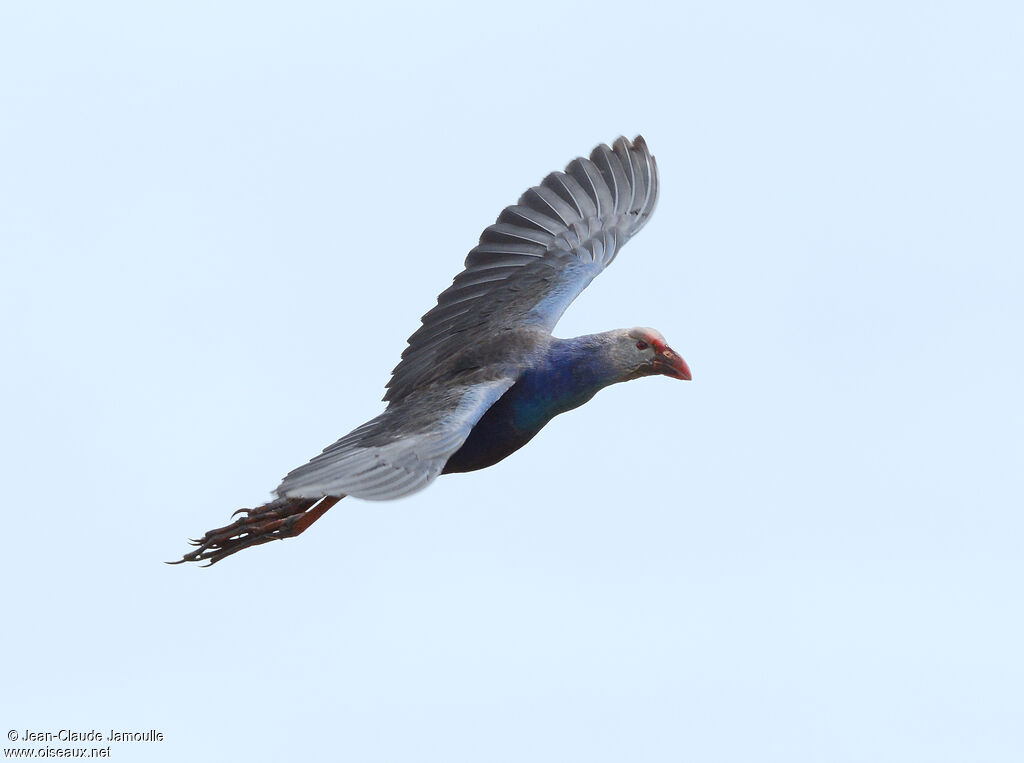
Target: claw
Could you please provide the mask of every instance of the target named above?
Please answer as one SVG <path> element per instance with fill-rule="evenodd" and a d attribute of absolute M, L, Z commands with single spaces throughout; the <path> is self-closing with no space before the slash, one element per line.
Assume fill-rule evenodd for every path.
<path fill-rule="evenodd" d="M 243 512 L 247 515 L 225 526 L 209 531 L 200 539 L 188 539 L 195 548 L 180 559 L 167 564 L 179 564 L 186 562 L 209 562 L 205 566 L 210 566 L 223 559 L 246 548 L 301 534 L 344 496 L 327 496 L 319 499 L 279 499 L 254 509 L 241 509 L 233 513 L 233 517 Z"/>

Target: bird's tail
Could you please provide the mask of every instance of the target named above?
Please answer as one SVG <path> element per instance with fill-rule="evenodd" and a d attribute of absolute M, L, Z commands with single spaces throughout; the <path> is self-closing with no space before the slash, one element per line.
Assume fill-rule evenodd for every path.
<path fill-rule="evenodd" d="M 170 565 L 186 562 L 207 562 L 209 566 L 248 547 L 299 535 L 344 497 L 343 495 L 314 498 L 280 498 L 252 509 L 244 508 L 231 515 L 244 514 L 229 525 L 209 531 L 201 539 L 189 541 L 195 548 Z"/>

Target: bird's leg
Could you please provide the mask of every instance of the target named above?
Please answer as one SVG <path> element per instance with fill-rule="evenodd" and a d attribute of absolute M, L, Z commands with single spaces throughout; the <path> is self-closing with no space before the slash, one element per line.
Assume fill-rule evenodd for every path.
<path fill-rule="evenodd" d="M 282 498 L 253 509 L 242 509 L 236 512 L 246 514 L 230 524 L 207 532 L 201 539 L 190 541 L 196 548 L 184 555 L 182 559 L 170 564 L 206 561 L 211 565 L 230 555 L 249 547 L 301 534 L 344 496 L 327 496 L 322 498 Z"/>

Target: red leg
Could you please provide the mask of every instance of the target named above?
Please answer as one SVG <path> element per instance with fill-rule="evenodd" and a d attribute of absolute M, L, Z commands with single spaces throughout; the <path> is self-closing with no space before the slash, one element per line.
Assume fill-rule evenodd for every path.
<path fill-rule="evenodd" d="M 254 509 L 242 509 L 234 514 L 245 513 L 243 517 L 226 526 L 207 532 L 201 539 L 190 541 L 196 548 L 172 564 L 206 561 L 211 565 L 243 549 L 272 541 L 300 535 L 344 496 L 329 496 L 318 499 L 290 498 L 279 499 Z"/>

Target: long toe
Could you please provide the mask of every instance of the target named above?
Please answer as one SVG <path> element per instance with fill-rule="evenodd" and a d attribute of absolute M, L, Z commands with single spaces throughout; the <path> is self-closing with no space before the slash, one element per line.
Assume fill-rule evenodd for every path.
<path fill-rule="evenodd" d="M 243 549 L 273 541 L 296 536 L 302 533 L 343 497 L 328 496 L 323 498 L 279 499 L 254 509 L 242 509 L 232 515 L 245 514 L 228 525 L 209 531 L 200 540 L 189 540 L 196 547 L 183 555 L 182 559 L 167 563 L 176 565 L 185 562 L 207 562 L 207 567 Z"/>

